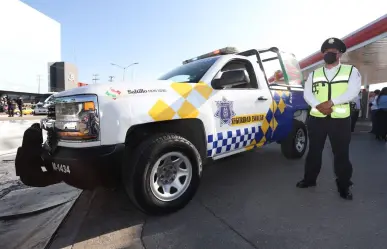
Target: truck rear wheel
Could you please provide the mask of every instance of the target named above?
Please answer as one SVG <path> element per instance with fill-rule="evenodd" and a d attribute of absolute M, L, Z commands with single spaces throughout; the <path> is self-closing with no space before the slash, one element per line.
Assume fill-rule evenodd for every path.
<path fill-rule="evenodd" d="M 303 122 L 297 120 L 293 120 L 293 128 L 291 132 L 286 139 L 281 142 L 281 147 L 282 153 L 286 158 L 291 159 L 298 159 L 302 157 L 305 153 L 307 147 L 308 141 L 307 131 L 306 126 Z"/>
<path fill-rule="evenodd" d="M 142 142 L 134 152 L 127 151 L 125 155 L 123 169 L 123 182 L 125 189 L 131 200 L 137 207 L 146 213 L 152 215 L 162 215 L 178 211 L 188 204 L 193 197 L 199 185 L 201 175 L 202 161 L 198 151 L 192 143 L 183 137 L 173 134 L 158 134 Z"/>

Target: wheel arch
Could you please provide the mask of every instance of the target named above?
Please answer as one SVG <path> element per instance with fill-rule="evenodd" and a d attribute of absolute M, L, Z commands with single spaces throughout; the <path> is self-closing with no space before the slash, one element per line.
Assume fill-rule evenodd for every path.
<path fill-rule="evenodd" d="M 299 109 L 301 110 L 296 110 L 293 115 L 293 119 L 300 121 L 304 123 L 306 123 L 307 117 L 308 119 L 309 111 L 310 110 L 304 109 Z"/>
<path fill-rule="evenodd" d="M 125 145 L 132 149 L 144 140 L 145 138 L 157 133 L 174 133 L 183 137 L 190 141 L 198 150 L 203 161 L 207 158 L 207 139 L 205 129 L 203 122 L 200 119 L 192 118 L 190 119 L 183 119 L 163 121 L 141 124 L 135 125 L 129 128 L 127 131 L 125 139 Z"/>

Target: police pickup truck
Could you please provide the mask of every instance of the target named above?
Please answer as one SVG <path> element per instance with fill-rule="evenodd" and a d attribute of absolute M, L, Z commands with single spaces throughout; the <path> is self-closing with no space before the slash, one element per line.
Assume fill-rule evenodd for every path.
<path fill-rule="evenodd" d="M 35 124 L 25 132 L 22 145 L 18 150 L 15 164 L 17 173 L 25 184 L 40 187 L 63 182 L 81 189 L 92 189 L 98 186 L 113 188 L 121 183 L 133 203 L 140 209 L 148 214 L 159 215 L 174 212 L 184 207 L 193 197 L 199 185 L 203 167 L 209 159 L 215 160 L 243 152 L 275 142 L 280 144 L 284 157 L 291 159 L 302 158 L 307 146 L 307 135 L 305 123 L 308 107 L 303 98 L 302 75 L 297 61 L 293 55 L 284 53 L 275 48 L 239 52 L 234 48 L 227 47 L 186 61 L 154 82 L 97 84 L 69 90 L 55 94 L 54 104 L 49 107 L 48 117 L 39 124 Z M 279 60 L 282 70 L 281 82 L 266 77 L 264 63 L 273 60 Z M 271 52 L 274 56 L 263 60 L 263 54 Z M 47 140 L 43 142 L 42 132 L 47 132 Z"/>

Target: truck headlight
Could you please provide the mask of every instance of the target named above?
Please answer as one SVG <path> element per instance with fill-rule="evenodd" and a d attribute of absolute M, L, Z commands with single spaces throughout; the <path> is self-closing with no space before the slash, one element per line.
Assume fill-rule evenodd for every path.
<path fill-rule="evenodd" d="M 80 96 L 62 97 L 55 98 L 55 130 L 59 140 L 78 141 L 80 142 L 85 141 L 94 141 L 99 140 L 100 136 L 99 120 L 98 103 L 97 96 L 93 95 L 78 95 Z"/>

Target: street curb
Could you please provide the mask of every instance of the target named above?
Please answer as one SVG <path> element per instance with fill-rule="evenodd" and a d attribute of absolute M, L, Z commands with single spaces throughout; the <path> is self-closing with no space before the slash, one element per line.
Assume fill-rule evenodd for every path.
<path fill-rule="evenodd" d="M 17 149 L 16 147 L 15 149 L 13 149 L 5 151 L 1 151 L 0 154 L 0 160 L 1 158 L 1 157 L 10 156 L 16 155 Z"/>
<path fill-rule="evenodd" d="M 28 121 L 39 120 L 44 118 L 44 116 L 33 116 L 19 117 L 15 117 L 1 116 L 0 114 L 0 121 Z"/>

